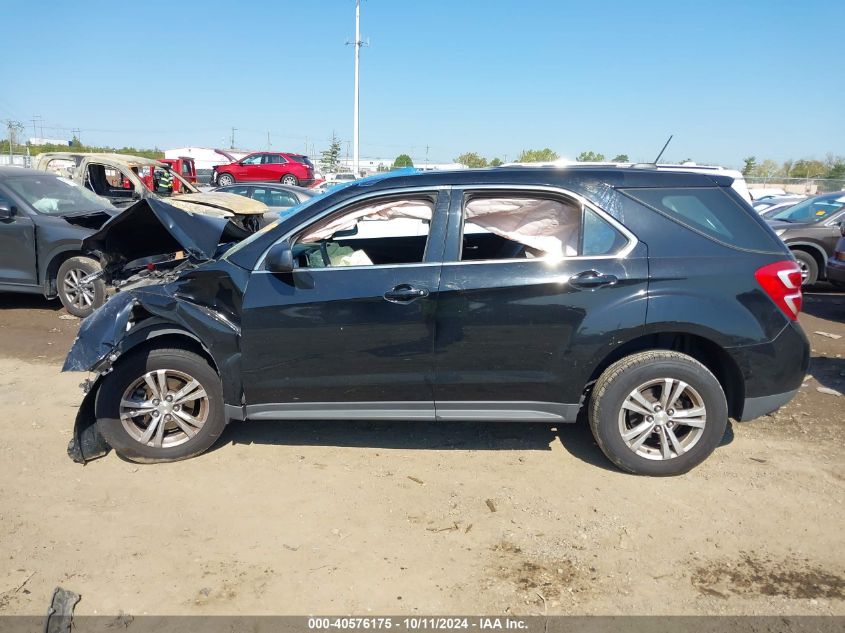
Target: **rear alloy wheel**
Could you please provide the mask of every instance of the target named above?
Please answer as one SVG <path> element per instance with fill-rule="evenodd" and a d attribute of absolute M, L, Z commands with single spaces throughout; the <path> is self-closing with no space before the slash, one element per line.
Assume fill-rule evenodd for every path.
<path fill-rule="evenodd" d="M 105 377 L 97 394 L 96 411 L 98 429 L 109 444 L 125 459 L 142 462 L 163 462 L 184 459 L 204 452 L 217 440 L 225 427 L 225 420 L 221 383 L 216 373 L 201 355 L 182 349 L 153 349 L 144 350 L 126 357 Z"/>
<path fill-rule="evenodd" d="M 727 424 L 727 405 L 724 393 L 718 381 L 706 367 L 689 356 L 671 351 L 654 350 L 629 356 L 612 365 L 601 375 L 594 388 L 589 414 L 590 423 L 595 439 L 606 456 L 622 469 L 635 474 L 663 476 L 685 473 L 700 463 L 713 452 L 723 437 Z"/>
<path fill-rule="evenodd" d="M 103 280 L 84 281 L 91 275 L 99 272 L 103 269 L 96 260 L 82 256 L 70 258 L 61 264 L 57 273 L 56 282 L 57 293 L 63 305 L 70 314 L 84 319 L 105 302 L 107 293 Z"/>
<path fill-rule="evenodd" d="M 281 178 L 281 183 L 289 186 L 298 186 L 298 179 L 292 174 L 287 174 Z"/>
<path fill-rule="evenodd" d="M 795 257 L 801 271 L 802 281 L 802 286 L 810 286 L 816 283 L 818 279 L 819 268 L 818 264 L 813 256 L 805 251 L 794 250 L 792 253 Z"/>
<path fill-rule="evenodd" d="M 224 187 L 225 186 L 229 186 L 235 183 L 235 179 L 231 175 L 227 173 L 223 173 L 218 176 L 217 181 L 218 186 Z"/>

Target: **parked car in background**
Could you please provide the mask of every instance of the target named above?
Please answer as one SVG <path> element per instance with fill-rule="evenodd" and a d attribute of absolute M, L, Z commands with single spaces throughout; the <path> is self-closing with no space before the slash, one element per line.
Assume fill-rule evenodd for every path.
<path fill-rule="evenodd" d="M 782 210 L 807 198 L 802 195 L 785 195 L 783 196 L 767 196 L 753 202 L 752 207 L 759 213 L 764 216 L 777 211 Z"/>
<path fill-rule="evenodd" d="M 213 445 L 229 420 L 362 420 L 576 422 L 583 407 L 601 451 L 620 468 L 637 474 L 672 475 L 686 472 L 706 458 L 723 440 L 729 416 L 743 421 L 770 413 L 789 401 L 801 386 L 809 361 L 809 344 L 796 319 L 801 306 L 800 271 L 785 245 L 733 189 L 731 177 L 630 167 L 515 168 L 390 174 L 340 186 L 299 206 L 298 212 L 221 251 L 210 231 L 179 231 L 186 250 L 207 255 L 167 279 L 132 289 L 132 280 L 87 322 L 66 358 L 64 370 L 96 372 L 79 411 L 68 453 L 81 462 L 114 449 L 125 458 L 142 462 L 171 461 L 197 455 Z M 138 237 L 129 217 L 121 226 L 112 222 L 86 241 L 101 250 Z M 146 241 L 149 256 L 173 248 L 170 237 L 161 245 Z M 209 247 L 190 246 L 200 234 L 208 239 Z"/>
<path fill-rule="evenodd" d="M 840 289 L 845 289 L 845 220 L 840 221 L 840 236 L 834 248 L 833 253 L 827 262 L 826 271 L 827 280 Z"/>
<path fill-rule="evenodd" d="M 181 175 L 183 179 L 195 186 L 198 184 L 197 174 L 195 164 L 193 159 L 188 157 L 180 157 L 173 159 L 163 158 L 158 160 L 169 166 L 175 172 Z M 173 193 L 180 193 L 185 192 L 180 180 L 174 180 L 172 189 Z"/>
<path fill-rule="evenodd" d="M 118 211 L 113 205 L 72 181 L 46 172 L 14 167 L 0 167 L 0 291 L 43 294 L 47 298 L 58 297 L 69 313 L 84 318 L 106 300 L 106 287 L 102 280 L 86 281 L 87 277 L 102 270 L 98 259 L 82 252 L 82 240 L 92 234 Z"/>
<path fill-rule="evenodd" d="M 778 236 L 782 239 L 792 252 L 801 267 L 803 285 L 813 285 L 816 281 L 826 279 L 826 266 L 840 236 L 840 223 L 845 217 L 845 192 L 836 192 L 807 199 L 770 215 L 765 218 Z"/>
<path fill-rule="evenodd" d="M 755 186 L 748 189 L 748 190 L 752 200 L 756 201 L 775 196 L 783 196 L 788 195 L 784 189 L 776 187 L 759 187 Z"/>
<path fill-rule="evenodd" d="M 221 186 L 226 186 L 239 182 L 245 182 L 256 181 L 261 182 L 274 181 L 289 185 L 308 186 L 314 182 L 314 167 L 308 157 L 300 154 L 269 152 L 256 152 L 248 155 L 240 160 L 225 165 L 215 166 L 212 172 L 212 183 Z"/>
<path fill-rule="evenodd" d="M 39 154 L 36 158 L 36 169 L 66 176 L 81 186 L 106 199 L 118 208 L 125 208 L 141 200 L 151 198 L 166 198 L 169 204 L 190 212 L 232 219 L 246 230 L 253 231 L 260 227 L 259 219 L 269 210 L 263 203 L 230 194 L 201 192 L 190 182 L 164 162 L 139 156 L 104 153 L 55 152 Z"/>
<path fill-rule="evenodd" d="M 278 183 L 254 183 L 252 184 L 236 184 L 217 188 L 213 191 L 229 193 L 248 197 L 266 204 L 269 209 L 269 214 L 274 221 L 277 217 L 283 217 L 292 208 L 320 194 L 317 190 L 294 186 L 289 186 Z"/>

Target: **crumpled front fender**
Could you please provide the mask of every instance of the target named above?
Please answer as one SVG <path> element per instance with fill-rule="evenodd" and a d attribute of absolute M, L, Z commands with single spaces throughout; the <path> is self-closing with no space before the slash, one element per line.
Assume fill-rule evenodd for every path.
<path fill-rule="evenodd" d="M 102 365 L 116 359 L 115 354 L 119 343 L 127 331 L 133 309 L 138 303 L 132 292 L 115 294 L 102 306 L 83 321 L 78 334 L 65 360 L 62 371 L 99 371 Z"/>

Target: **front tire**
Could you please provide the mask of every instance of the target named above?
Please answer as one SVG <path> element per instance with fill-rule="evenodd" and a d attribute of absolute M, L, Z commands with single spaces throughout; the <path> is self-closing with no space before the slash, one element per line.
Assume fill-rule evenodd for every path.
<path fill-rule="evenodd" d="M 98 430 L 119 455 L 131 461 L 151 463 L 177 461 L 200 454 L 212 446 L 226 426 L 221 381 L 212 367 L 198 354 L 179 348 L 154 348 L 139 351 L 122 359 L 104 379 L 97 394 L 95 406 Z"/>
<path fill-rule="evenodd" d="M 235 180 L 233 176 L 227 173 L 223 173 L 218 175 L 217 180 L 217 185 L 221 187 L 229 186 L 234 184 Z"/>
<path fill-rule="evenodd" d="M 287 174 L 281 178 L 281 183 L 289 186 L 297 186 L 299 181 L 293 174 Z"/>
<path fill-rule="evenodd" d="M 98 261 L 88 257 L 79 256 L 69 258 L 59 267 L 56 278 L 56 287 L 58 296 L 66 310 L 71 314 L 84 319 L 105 302 L 107 295 L 105 283 L 100 279 L 83 284 L 81 280 L 90 275 L 101 271 L 102 267 Z"/>
<path fill-rule="evenodd" d="M 669 476 L 685 473 L 702 462 L 714 451 L 724 436 L 728 415 L 726 399 L 720 383 L 706 367 L 691 357 L 677 352 L 654 350 L 631 355 L 615 363 L 605 370 L 594 386 L 589 413 L 589 421 L 594 436 L 603 453 L 621 469 L 634 474 L 657 476 Z"/>
<path fill-rule="evenodd" d="M 818 282 L 819 268 L 818 264 L 813 256 L 805 251 L 793 250 L 792 253 L 795 257 L 801 270 L 802 280 L 802 286 L 810 286 Z"/>

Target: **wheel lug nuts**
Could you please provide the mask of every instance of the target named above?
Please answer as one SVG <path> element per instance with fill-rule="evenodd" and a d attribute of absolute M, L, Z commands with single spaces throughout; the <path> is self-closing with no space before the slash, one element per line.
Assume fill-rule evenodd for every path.
<path fill-rule="evenodd" d="M 177 404 L 173 406 L 174 411 L 179 411 L 181 407 L 181 405 Z"/>
<path fill-rule="evenodd" d="M 172 395 L 167 395 L 165 399 L 167 402 L 171 402 L 173 399 Z"/>
<path fill-rule="evenodd" d="M 158 410 L 154 410 L 152 413 L 153 416 L 156 417 L 159 415 L 159 411 Z"/>
<path fill-rule="evenodd" d="M 663 408 L 659 405 L 655 405 L 657 406 L 654 406 L 654 411 L 657 412 L 661 411 L 662 409 Z"/>
<path fill-rule="evenodd" d="M 158 406 L 160 404 L 160 400 L 158 399 L 153 399 L 152 403 L 153 403 L 154 406 Z"/>
<path fill-rule="evenodd" d="M 646 417 L 647 422 L 652 422 L 654 421 L 654 417 L 650 415 Z"/>
<path fill-rule="evenodd" d="M 166 422 L 171 420 L 171 416 L 168 414 L 167 416 L 166 414 L 164 418 Z"/>
<path fill-rule="evenodd" d="M 675 411 L 672 409 L 668 409 L 667 414 L 671 416 L 674 415 Z"/>

